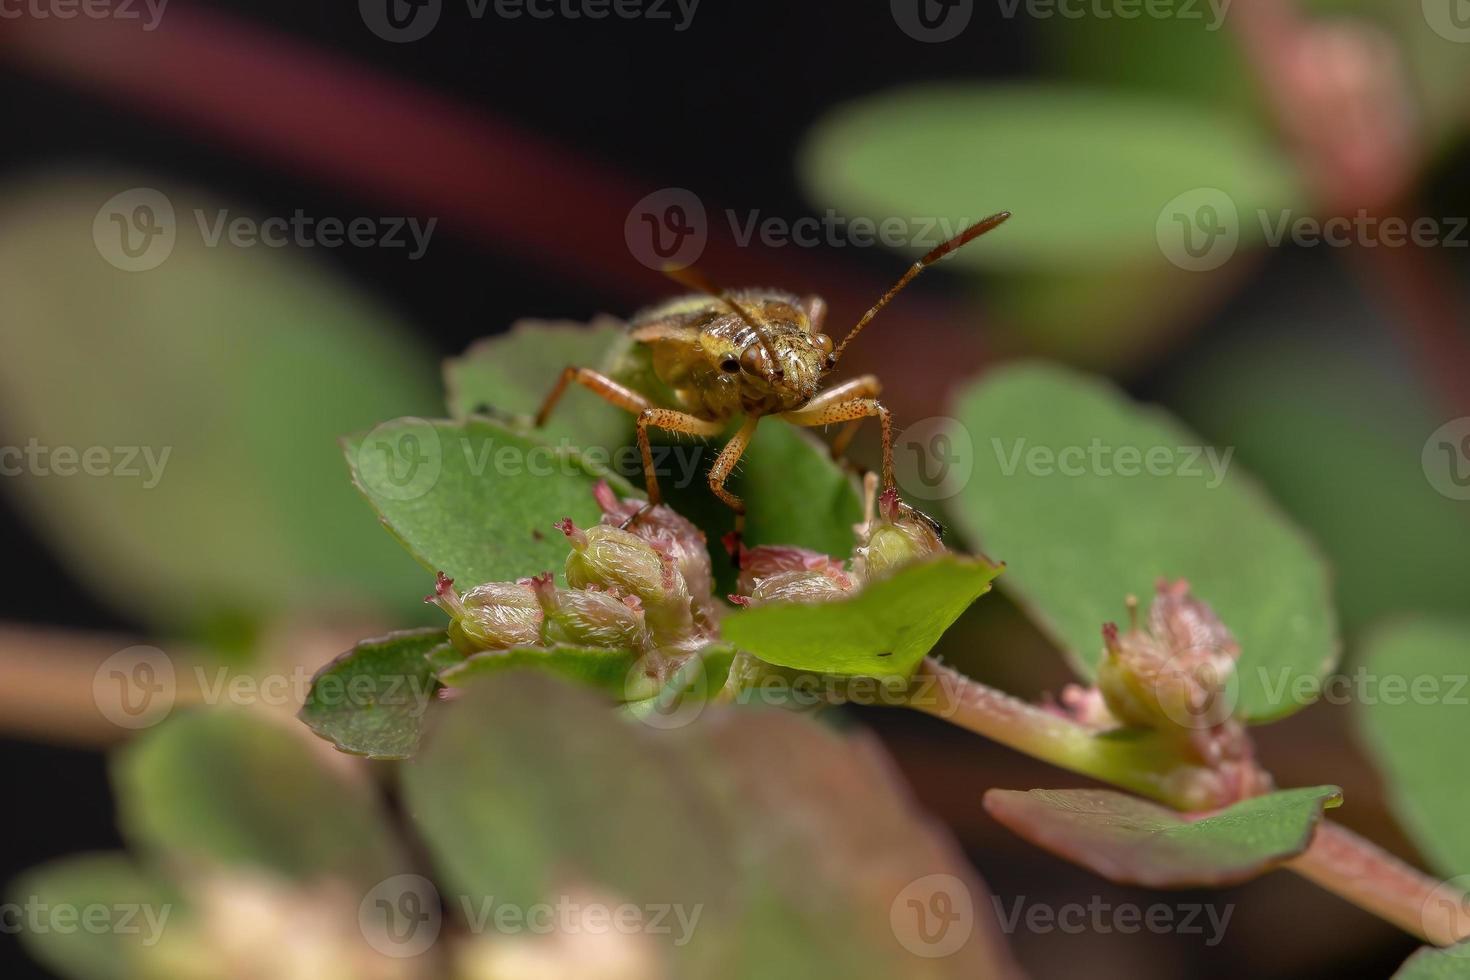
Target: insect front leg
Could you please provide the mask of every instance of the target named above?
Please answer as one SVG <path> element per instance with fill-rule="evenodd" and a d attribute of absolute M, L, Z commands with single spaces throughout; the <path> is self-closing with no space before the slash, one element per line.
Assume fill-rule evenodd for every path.
<path fill-rule="evenodd" d="M 875 399 L 881 394 L 882 386 L 880 379 L 875 375 L 867 374 L 843 383 L 820 393 L 805 405 L 802 410 L 821 410 L 837 404 L 863 398 Z M 833 461 L 841 461 L 865 416 L 848 421 L 832 442 L 830 448 Z"/>
<path fill-rule="evenodd" d="M 650 505 L 658 505 L 661 501 L 648 433 L 649 427 L 699 436 L 717 436 L 724 430 L 724 422 L 705 420 L 693 415 L 675 410 L 650 406 L 641 411 L 637 419 L 637 437 L 644 468 L 646 487 Z M 721 459 L 729 447 L 721 453 Z"/>
<path fill-rule="evenodd" d="M 737 568 L 741 566 L 746 508 L 742 500 L 726 489 L 725 483 L 749 445 L 759 422 L 759 416 L 749 416 L 722 450 L 712 466 L 707 478 L 711 491 L 735 512 L 735 526 L 732 536 L 726 543 Z"/>
<path fill-rule="evenodd" d="M 882 438 L 882 482 L 885 489 L 894 487 L 891 416 L 888 409 L 873 397 L 857 397 L 833 403 L 817 404 L 825 399 L 820 395 L 803 408 L 782 413 L 780 417 L 794 424 L 806 427 L 817 427 L 839 422 L 857 422 L 869 417 L 877 417 L 880 423 Z M 835 394 L 845 386 L 841 386 L 825 394 Z M 867 379 L 860 378 L 848 384 L 856 384 Z"/>
<path fill-rule="evenodd" d="M 569 384 L 574 381 L 610 403 L 635 414 L 641 413 L 654 407 L 653 403 L 644 395 L 598 372 L 589 369 L 567 366 L 543 402 L 535 418 L 535 426 L 539 428 L 545 425 L 552 411 L 565 392 Z"/>

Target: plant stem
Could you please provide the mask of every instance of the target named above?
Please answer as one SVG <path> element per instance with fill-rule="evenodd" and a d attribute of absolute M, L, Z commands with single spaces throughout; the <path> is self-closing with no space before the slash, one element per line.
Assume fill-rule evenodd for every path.
<path fill-rule="evenodd" d="M 1438 882 L 1343 826 L 1323 820 L 1307 851 L 1285 865 L 1291 870 L 1360 907 L 1430 943 L 1444 946 L 1470 937 L 1470 896 L 1451 884 Z"/>
<path fill-rule="evenodd" d="M 928 657 L 917 670 L 905 705 L 960 726 L 1054 765 L 1108 782 L 1183 810 L 1204 810 L 1233 802 L 1213 771 L 1192 761 L 1183 742 L 1166 738 L 1155 732 L 1130 732 L 1120 735 L 1104 734 L 1059 714 L 1028 703 L 983 684 Z"/>

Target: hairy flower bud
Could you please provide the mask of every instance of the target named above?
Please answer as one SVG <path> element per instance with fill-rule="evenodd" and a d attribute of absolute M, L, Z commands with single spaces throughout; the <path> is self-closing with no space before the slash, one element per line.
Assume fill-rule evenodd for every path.
<path fill-rule="evenodd" d="M 1111 713 L 1124 723 L 1152 728 L 1202 730 L 1218 727 L 1228 721 L 1233 710 L 1235 661 L 1240 651 L 1232 635 L 1208 605 L 1190 596 L 1187 581 L 1169 583 L 1159 580 L 1146 631 L 1134 624 L 1122 634 L 1114 623 L 1103 626 L 1105 652 L 1098 670 L 1097 685 Z"/>
<path fill-rule="evenodd" d="M 754 596 L 760 582 L 777 574 L 793 572 L 812 573 L 819 577 L 826 578 L 838 584 L 843 591 L 853 587 L 852 577 L 844 570 L 842 562 L 827 555 L 807 549 L 791 546 L 762 546 L 743 550 L 737 588 L 741 594 Z"/>
<path fill-rule="evenodd" d="M 542 613 L 529 582 L 495 582 L 478 585 L 461 595 L 455 590 L 453 581 L 442 572 L 437 573 L 436 591 L 424 600 L 437 606 L 450 616 L 449 637 L 455 647 L 465 653 L 539 644 Z"/>
<path fill-rule="evenodd" d="M 713 579 L 706 535 L 691 522 L 666 505 L 649 506 L 641 500 L 620 500 L 606 481 L 600 481 L 594 488 L 594 496 L 604 513 L 603 524 L 622 528 L 672 557 L 684 579 L 689 593 L 697 603 L 713 603 Z"/>
<path fill-rule="evenodd" d="M 782 571 L 762 578 L 755 584 L 750 594 L 750 605 L 776 601 L 817 602 L 841 598 L 853 590 L 853 581 L 843 573 L 840 580 L 821 571 Z"/>
<path fill-rule="evenodd" d="M 901 504 L 896 490 L 891 488 L 883 492 L 878 501 L 878 516 L 863 529 L 859 547 L 854 551 L 853 573 L 866 582 L 878 581 L 904 565 L 946 551 L 932 523 Z"/>
<path fill-rule="evenodd" d="M 544 614 L 542 632 L 545 642 L 639 650 L 647 644 L 648 636 L 640 601 L 634 596 L 619 597 L 593 588 L 562 590 L 555 589 L 551 573 L 547 572 L 530 580 L 535 598 Z"/>
<path fill-rule="evenodd" d="M 569 518 L 555 525 L 569 537 L 573 549 L 564 568 L 567 580 L 574 589 L 593 587 L 607 590 L 617 596 L 636 596 L 642 604 L 649 629 L 659 638 L 685 636 L 693 627 L 691 603 L 687 585 L 673 557 L 667 552 L 627 531 L 604 524 L 583 530 L 576 527 Z"/>

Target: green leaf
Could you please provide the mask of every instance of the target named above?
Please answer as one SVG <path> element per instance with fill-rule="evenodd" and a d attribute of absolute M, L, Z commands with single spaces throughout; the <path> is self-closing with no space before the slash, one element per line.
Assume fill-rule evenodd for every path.
<path fill-rule="evenodd" d="M 819 603 L 775 603 L 740 610 L 726 616 L 721 625 L 722 638 L 733 645 L 777 666 L 826 674 L 906 679 L 958 616 L 988 589 L 1002 567 L 981 559 L 947 555 L 905 567 L 889 577 L 867 586 L 851 598 Z"/>
<path fill-rule="evenodd" d="M 1392 980 L 1470 980 L 1470 943 L 1462 943 L 1448 948 L 1422 947 L 1409 957 L 1393 975 Z"/>
<path fill-rule="evenodd" d="M 1393 337 L 1393 326 L 1349 277 L 1342 275 L 1320 283 L 1261 314 L 1249 329 L 1219 339 L 1167 372 L 1165 397 L 1182 415 L 1220 444 L 1238 446 L 1238 458 L 1271 487 L 1272 495 L 1321 545 L 1333 567 L 1338 607 L 1350 635 L 1389 615 L 1418 612 L 1456 614 L 1465 608 L 1465 581 L 1470 575 L 1470 514 L 1463 501 L 1442 495 L 1427 477 L 1420 449 L 1446 420 L 1418 370 Z"/>
<path fill-rule="evenodd" d="M 358 489 L 376 509 L 387 527 L 429 571 L 443 571 L 465 588 L 491 581 L 508 581 L 553 570 L 560 580 L 568 551 L 565 537 L 551 525 L 568 516 L 581 526 L 597 523 L 602 515 L 591 494 L 595 482 L 610 475 L 586 464 L 574 453 L 554 449 L 496 423 L 476 418 L 459 422 L 398 419 L 344 441 L 344 449 Z"/>
<path fill-rule="evenodd" d="M 633 651 L 567 646 L 486 651 L 477 653 L 446 669 L 439 676 L 446 685 L 461 687 L 479 678 L 513 668 L 527 668 L 547 672 L 623 698 L 629 689 L 631 673 L 641 656 Z"/>
<path fill-rule="evenodd" d="M 324 763 L 311 752 L 299 729 L 243 710 L 214 709 L 178 716 L 129 743 L 116 758 L 113 773 L 123 832 L 147 853 L 188 860 L 260 867 L 296 880 L 331 874 L 355 883 L 374 884 L 403 869 L 403 860 L 370 785 Z"/>
<path fill-rule="evenodd" d="M 713 812 L 669 761 L 670 746 L 651 739 L 652 730 L 623 721 L 598 696 L 537 671 L 517 670 L 478 679 L 441 716 L 443 721 L 404 773 L 406 798 L 446 884 L 457 893 L 525 906 L 565 892 L 570 882 L 600 886 L 631 902 L 709 903 L 703 915 L 713 916 L 734 872 Z"/>
<path fill-rule="evenodd" d="M 962 396 L 955 414 L 973 435 L 976 448 L 972 478 L 953 503 L 955 518 L 987 552 L 1009 563 L 1003 585 L 1090 679 L 1101 651 L 1101 624 L 1122 618 L 1126 595 L 1151 596 L 1157 578 L 1187 578 L 1196 596 L 1209 603 L 1240 642 L 1238 712 L 1249 721 L 1264 721 L 1289 714 L 1309 701 L 1338 655 L 1338 634 L 1327 569 L 1311 543 L 1224 454 L 1205 455 L 1201 438 L 1158 410 L 1139 407 L 1106 382 L 1053 366 L 1026 364 L 996 370 Z"/>
<path fill-rule="evenodd" d="M 438 685 L 429 655 L 445 644 L 445 630 L 431 628 L 397 633 L 363 641 L 322 668 L 315 676 L 298 717 L 315 733 L 331 742 L 339 750 L 376 759 L 402 759 L 413 755 Z"/>
<path fill-rule="evenodd" d="M 109 265 L 89 232 L 102 204 L 129 184 L 66 180 L 31 185 L 0 203 L 0 265 L 7 270 L 0 319 L 16 327 L 0 331 L 0 437 L 8 445 L 45 447 L 48 461 L 3 482 L 76 576 L 126 614 L 176 628 L 204 629 L 217 619 L 256 619 L 343 598 L 372 602 L 413 615 L 413 565 L 368 527 L 330 448 L 340 433 L 436 404 L 432 364 L 399 323 L 304 254 L 265 248 L 207 247 L 194 224 L 193 208 L 218 215 L 222 204 L 169 187 L 178 230 L 173 251 L 157 268 L 129 273 Z M 62 475 L 61 447 L 92 456 L 109 475 Z"/>
<path fill-rule="evenodd" d="M 1431 865 L 1446 876 L 1470 874 L 1470 786 L 1466 780 L 1466 746 L 1470 744 L 1470 686 L 1466 685 L 1466 650 L 1470 648 L 1470 620 L 1415 618 L 1380 627 L 1368 640 L 1361 670 L 1353 675 L 1371 682 L 1355 693 L 1360 731 L 1385 780 L 1392 809 Z"/>
<path fill-rule="evenodd" d="M 31 869 L 9 885 L 9 901 L 20 907 L 49 910 L 49 917 L 40 919 L 45 928 L 31 928 L 25 917 L 6 925 L 19 925 L 19 935 L 28 952 L 53 973 L 72 980 L 132 980 L 139 976 L 141 952 L 168 935 L 169 926 L 176 928 L 186 915 L 176 891 L 139 868 L 123 854 L 90 854 L 69 857 Z M 58 914 L 76 914 L 78 925 L 73 929 L 49 928 Z M 106 909 L 106 929 L 84 928 L 85 916 L 102 915 L 95 909 Z"/>
<path fill-rule="evenodd" d="M 610 360 L 629 343 L 624 325 L 607 317 L 586 324 L 525 320 L 516 322 L 509 332 L 478 340 L 462 356 L 445 361 L 444 371 L 449 411 L 457 419 L 483 413 L 524 423 L 532 418 L 567 366 L 610 369 Z M 611 451 L 628 444 L 633 428 L 632 416 L 578 385 L 571 385 L 538 437 L 552 445 L 564 440 L 573 447 L 597 446 Z"/>
<path fill-rule="evenodd" d="M 1301 853 L 1308 845 L 1325 808 L 1340 805 L 1342 792 L 1332 785 L 1275 792 L 1243 801 L 1209 815 L 1188 815 L 1123 793 L 1095 789 L 1015 791 L 990 789 L 983 800 L 988 813 L 1021 837 L 1116 882 L 1150 887 L 1221 886 L 1247 880 Z"/>
<path fill-rule="evenodd" d="M 486 894 L 505 904 L 544 901 L 590 889 L 635 904 L 653 902 L 700 914 L 691 942 L 682 946 L 651 936 L 668 967 L 661 975 L 729 980 L 757 976 L 779 980 L 835 975 L 858 980 L 969 978 L 1017 975 L 998 936 L 989 895 L 953 846 L 916 812 L 875 740 L 838 735 L 802 717 L 713 706 L 689 714 L 680 730 L 626 720 L 586 690 L 528 671 L 509 671 L 476 680 L 443 714 L 443 724 L 404 772 L 407 810 L 414 816 L 449 889 L 473 903 Z M 910 901 L 948 900 L 974 914 L 947 955 L 929 959 L 913 921 L 894 917 L 895 905 L 907 915 Z"/>
<path fill-rule="evenodd" d="M 953 231 L 994 211 L 1009 210 L 1016 216 L 993 236 L 956 254 L 957 266 L 1023 269 L 1077 264 L 1098 268 L 1143 259 L 1163 261 L 1155 227 L 1165 206 L 1176 196 L 1200 188 L 1219 188 L 1234 202 L 1241 245 L 1261 237 L 1256 210 L 1278 211 L 1298 198 L 1291 169 L 1256 128 L 1233 117 L 1175 101 L 1093 90 L 1038 86 L 927 85 L 883 93 L 841 108 L 816 126 L 803 151 L 802 172 L 811 196 L 852 216 L 946 219 Z M 943 238 L 931 230 L 931 246 Z"/>

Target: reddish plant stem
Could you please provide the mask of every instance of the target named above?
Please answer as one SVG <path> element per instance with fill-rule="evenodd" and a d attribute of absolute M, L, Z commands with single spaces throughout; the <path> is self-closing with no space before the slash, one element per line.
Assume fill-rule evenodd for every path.
<path fill-rule="evenodd" d="M 1470 937 L 1470 895 L 1448 883 L 1436 881 L 1343 826 L 1323 820 L 1308 850 L 1285 865 L 1291 870 L 1373 914 L 1434 945 L 1448 945 Z"/>
<path fill-rule="evenodd" d="M 1200 799 L 1217 786 L 1211 770 L 1189 763 L 1173 741 L 1160 738 L 1116 739 L 1100 738 L 1088 727 L 984 685 L 930 658 L 917 670 L 908 705 L 1052 764 L 1117 785 L 1184 810 L 1211 809 L 1234 801 L 1226 799 Z M 1327 890 L 1428 942 L 1443 946 L 1470 937 L 1470 896 L 1452 885 L 1436 881 L 1344 827 L 1323 820 L 1308 850 L 1285 865 Z"/>

